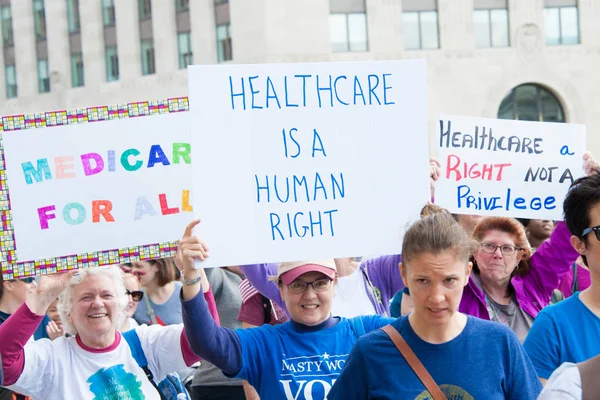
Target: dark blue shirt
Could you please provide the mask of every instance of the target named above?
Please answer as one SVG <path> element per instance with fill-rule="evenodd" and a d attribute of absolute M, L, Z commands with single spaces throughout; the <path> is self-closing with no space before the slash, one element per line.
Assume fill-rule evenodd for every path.
<path fill-rule="evenodd" d="M 536 399 L 542 388 L 541 384 L 531 363 L 516 335 L 508 328 L 501 324 L 483 320 L 469 316 L 463 332 L 449 342 L 442 344 L 431 344 L 424 341 L 416 335 L 405 316 L 398 319 L 392 324 L 401 334 L 445 394 L 448 399 L 484 399 L 489 400 L 512 399 Z M 359 339 L 348 358 L 345 366 L 328 396 L 328 400 L 377 399 L 431 399 L 426 389 L 385 332 L 377 330 Z"/>

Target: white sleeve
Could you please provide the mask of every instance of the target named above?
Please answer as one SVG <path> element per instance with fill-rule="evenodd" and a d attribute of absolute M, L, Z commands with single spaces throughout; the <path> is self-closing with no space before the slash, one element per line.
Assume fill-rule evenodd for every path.
<path fill-rule="evenodd" d="M 144 325 L 134 328 L 140 340 L 142 348 L 148 362 L 148 367 L 153 374 L 155 382 L 160 382 L 169 374 L 187 368 L 181 348 L 181 337 L 183 330 L 183 324 L 164 326 L 156 325 Z"/>
<path fill-rule="evenodd" d="M 538 400 L 582 400 L 582 390 L 581 377 L 578 369 L 576 365 L 572 363 L 565 363 L 553 372 L 540 395 L 539 394 Z"/>
<path fill-rule="evenodd" d="M 24 348 L 24 363 L 23 370 L 17 381 L 12 385 L 7 387 L 8 389 L 31 397 L 35 399 L 44 399 L 54 391 L 54 358 L 56 354 L 65 353 L 65 349 L 64 342 L 67 338 L 61 337 L 53 341 L 46 339 L 28 342 Z M 56 348 L 63 349 L 57 352 Z"/>

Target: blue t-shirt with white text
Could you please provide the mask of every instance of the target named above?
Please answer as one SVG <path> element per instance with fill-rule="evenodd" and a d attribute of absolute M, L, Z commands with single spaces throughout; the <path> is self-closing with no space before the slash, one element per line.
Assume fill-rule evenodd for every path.
<path fill-rule="evenodd" d="M 242 368 L 235 377 L 247 380 L 256 389 L 262 400 L 278 399 L 293 400 L 324 400 L 339 375 L 354 344 L 360 335 L 389 324 L 392 319 L 374 315 L 353 318 L 362 322 L 360 330 L 346 318 L 341 318 L 335 326 L 313 332 L 302 332 L 297 330 L 291 322 L 273 326 L 263 326 L 259 329 L 235 330 L 240 339 L 242 356 Z"/>
<path fill-rule="evenodd" d="M 564 362 L 579 363 L 600 354 L 600 318 L 589 309 L 579 298 L 580 293 L 576 293 L 567 299 L 544 309 L 539 313 L 524 343 L 524 347 L 528 354 L 536 370 L 539 377 L 546 379 Z"/>
<path fill-rule="evenodd" d="M 391 324 L 399 331 L 448 399 L 458 400 L 477 399 L 493 400 L 516 399 L 522 400 L 535 399 L 542 389 L 540 382 L 531 363 L 517 337 L 510 329 L 501 324 L 468 316 L 466 327 L 457 337 L 446 343 L 440 344 L 431 344 L 424 341 L 416 335 L 405 315 Z M 328 400 L 390 399 L 425 400 L 431 398 L 424 386 L 385 332 L 377 331 L 364 336 L 358 341 L 348 359 L 345 367 L 329 394 Z"/>

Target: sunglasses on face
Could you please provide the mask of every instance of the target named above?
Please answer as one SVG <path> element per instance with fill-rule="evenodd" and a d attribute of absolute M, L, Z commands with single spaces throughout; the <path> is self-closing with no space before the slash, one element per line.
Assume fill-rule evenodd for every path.
<path fill-rule="evenodd" d="M 135 302 L 139 302 L 143 297 L 143 291 L 134 291 L 126 290 L 126 294 L 132 296 L 132 298 Z"/>
<path fill-rule="evenodd" d="M 35 282 L 35 278 L 33 277 L 28 277 L 26 278 L 12 279 L 9 281 L 19 281 L 27 284 L 31 284 L 31 283 Z"/>
<path fill-rule="evenodd" d="M 582 236 L 584 237 L 593 231 L 598 241 L 599 240 L 600 242 L 600 224 L 599 226 L 595 226 L 593 227 L 587 228 L 583 231 Z"/>

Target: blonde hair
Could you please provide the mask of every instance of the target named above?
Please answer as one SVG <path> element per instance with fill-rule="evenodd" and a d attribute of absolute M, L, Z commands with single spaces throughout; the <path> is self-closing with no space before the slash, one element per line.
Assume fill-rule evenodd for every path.
<path fill-rule="evenodd" d="M 58 299 L 57 308 L 60 318 L 66 332 L 73 335 L 77 335 L 77 329 L 71 322 L 69 315 L 72 309 L 73 301 L 73 287 L 85 281 L 89 276 L 102 275 L 109 277 L 113 282 L 112 288 L 116 290 L 117 299 L 119 308 L 119 316 L 115 324 L 115 328 L 121 325 L 124 320 L 124 311 L 127 306 L 129 301 L 126 293 L 126 289 L 124 284 L 123 273 L 118 265 L 104 267 L 97 267 L 81 269 L 71 278 L 66 289 L 61 294 Z"/>

